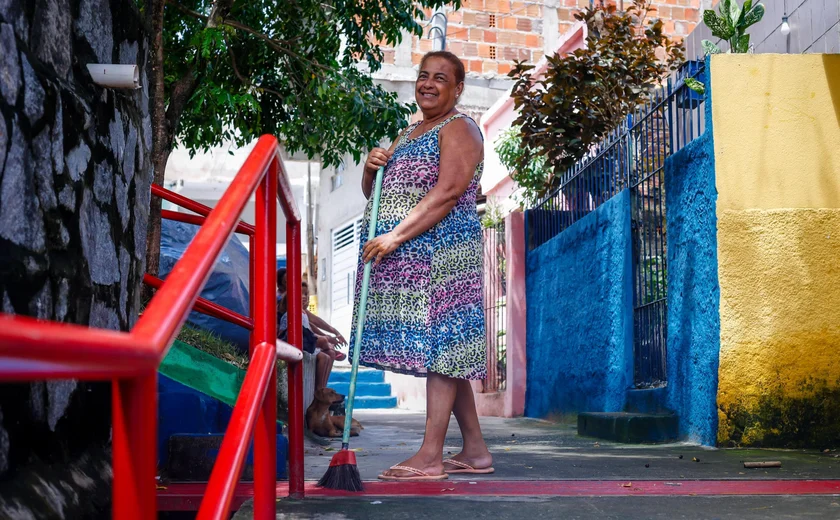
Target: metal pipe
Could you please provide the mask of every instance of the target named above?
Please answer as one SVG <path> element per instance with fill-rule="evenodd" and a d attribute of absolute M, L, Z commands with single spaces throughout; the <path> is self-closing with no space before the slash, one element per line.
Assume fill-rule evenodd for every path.
<path fill-rule="evenodd" d="M 274 519 L 276 515 L 276 365 L 277 320 L 276 295 L 276 219 L 277 168 L 278 158 L 270 162 L 269 170 L 256 190 L 256 231 L 252 255 L 254 259 L 254 307 L 252 311 L 255 325 L 252 341 L 253 348 L 266 343 L 272 344 L 271 367 L 260 412 L 257 417 L 256 429 L 254 433 L 254 518 L 259 519 Z"/>
<path fill-rule="evenodd" d="M 152 194 L 176 205 L 205 217 L 209 215 L 213 208 L 207 206 L 153 183 L 151 189 Z M 248 235 L 254 235 L 254 226 L 239 220 L 236 232 Z M 162 210 L 162 216 L 169 213 L 175 213 L 179 215 L 187 215 L 169 210 Z M 179 220 L 177 217 L 172 220 Z M 200 224 L 204 223 L 203 219 Z"/>
<path fill-rule="evenodd" d="M 194 310 L 213 317 L 239 326 L 252 331 L 254 327 L 254 321 L 249 318 L 199 296 L 195 302 L 193 308 Z M 144 283 L 156 289 L 159 289 L 164 286 L 165 282 L 158 278 L 145 273 L 143 280 Z"/>
<path fill-rule="evenodd" d="M 163 356 L 180 328 L 211 271 L 216 259 L 230 238 L 235 228 L 234 217 L 240 215 L 271 161 L 277 156 L 277 140 L 270 136 L 263 136 L 241 168 L 235 180 L 225 192 L 217 205 L 211 212 L 182 257 L 175 265 L 168 277 L 167 282 L 156 294 L 137 323 L 134 330 L 138 337 L 149 338 L 153 344 L 160 346 Z"/>
<path fill-rule="evenodd" d="M 112 381 L 112 441 L 113 475 L 112 494 L 114 517 L 134 520 L 155 518 L 157 514 L 157 498 L 155 480 L 155 475 L 157 456 L 157 423 L 158 419 L 157 370 L 152 370 L 139 377 Z"/>
<path fill-rule="evenodd" d="M 251 360 L 216 460 L 215 464 L 205 491 L 205 496 L 197 515 L 197 520 L 227 520 L 234 493 L 248 450 L 252 433 L 263 403 L 275 365 L 275 348 L 273 343 L 261 343 L 253 348 Z M 277 514 L 272 507 L 272 519 Z M 272 496 L 272 506 L 275 502 Z M 257 455 L 255 446 L 255 460 Z"/>
<path fill-rule="evenodd" d="M 304 367 L 302 363 L 288 364 L 289 450 L 289 497 L 296 499 L 304 498 L 304 449 L 303 426 L 304 413 L 303 404 L 303 373 Z M 300 221 L 294 221 L 287 218 L 287 277 L 288 343 L 302 350 L 301 253 L 301 228 Z"/>
<path fill-rule="evenodd" d="M 163 219 L 172 220 L 200 226 L 206 221 L 206 217 L 201 215 L 196 215 L 189 213 L 185 213 L 168 210 L 161 210 L 161 216 Z M 246 223 L 240 221 L 235 230 L 236 233 L 252 236 L 254 232 L 253 227 Z"/>

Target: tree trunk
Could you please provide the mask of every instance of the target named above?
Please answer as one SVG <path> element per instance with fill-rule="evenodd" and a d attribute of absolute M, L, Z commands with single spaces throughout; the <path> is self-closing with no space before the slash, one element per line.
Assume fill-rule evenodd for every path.
<path fill-rule="evenodd" d="M 152 59 L 152 101 L 153 148 L 152 157 L 154 168 L 153 182 L 160 185 L 164 182 L 166 165 L 172 150 L 180 119 L 191 97 L 200 83 L 200 75 L 204 67 L 204 60 L 198 60 L 171 88 L 169 103 L 166 107 L 164 76 L 163 21 L 165 0 L 148 0 L 150 4 L 150 18 L 149 25 L 154 33 L 150 43 Z M 159 272 L 160 257 L 161 215 L 162 201 L 156 197 L 151 200 L 146 255 L 147 273 L 157 276 Z M 216 0 L 207 23 L 207 27 L 213 27 L 229 13 L 233 0 Z M 151 296 L 151 290 L 143 294 L 147 298 Z"/>
<path fill-rule="evenodd" d="M 153 184 L 163 184 L 166 164 L 171 148 L 171 141 L 167 126 L 165 101 L 163 31 L 165 0 L 148 0 L 148 25 L 151 29 L 150 50 L 151 65 L 150 70 L 151 87 L 150 98 L 153 133 L 153 149 L 152 154 L 153 172 Z M 146 247 L 146 272 L 155 276 L 159 273 L 160 242 L 161 226 L 160 218 L 162 203 L 158 197 L 151 198 Z M 152 291 L 144 286 L 144 299 L 150 298 Z"/>

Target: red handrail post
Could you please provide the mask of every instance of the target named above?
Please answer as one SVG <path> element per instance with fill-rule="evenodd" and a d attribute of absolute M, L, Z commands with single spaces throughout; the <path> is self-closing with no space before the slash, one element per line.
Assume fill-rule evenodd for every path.
<path fill-rule="evenodd" d="M 251 349 L 264 342 L 274 345 L 277 339 L 276 278 L 276 234 L 277 218 L 276 209 L 278 160 L 275 156 L 256 192 L 256 212 L 254 249 L 255 267 L 253 291 L 255 296 L 253 315 L 255 325 Z M 254 518 L 259 519 L 274 519 L 276 514 L 276 365 L 273 363 L 254 434 Z"/>
<path fill-rule="evenodd" d="M 288 365 L 289 457 L 289 497 L 296 499 L 304 499 L 304 449 L 303 426 L 304 413 L 303 406 L 303 363 L 292 363 Z M 287 287 L 289 344 L 302 348 L 302 313 L 301 282 L 301 221 L 287 218 Z"/>
<path fill-rule="evenodd" d="M 157 429 L 157 371 L 152 371 L 141 376 L 127 379 L 115 379 L 112 383 L 112 417 L 113 431 L 112 437 L 113 477 L 112 493 L 113 499 L 113 518 L 138 519 L 156 518 L 157 512 L 157 495 L 155 481 Z"/>

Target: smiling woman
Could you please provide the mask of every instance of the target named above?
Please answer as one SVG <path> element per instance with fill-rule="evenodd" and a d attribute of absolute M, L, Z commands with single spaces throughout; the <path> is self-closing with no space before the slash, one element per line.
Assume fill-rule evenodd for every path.
<path fill-rule="evenodd" d="M 449 52 L 434 52 L 423 57 L 414 92 L 424 119 L 406 128 L 389 150 L 374 148 L 366 161 L 362 189 L 369 198 L 377 168 L 385 167 L 376 238 L 361 247 L 356 295 L 360 294 L 362 265 L 374 259 L 363 335 L 360 346 L 360 364 L 427 378 L 427 424 L 424 444 L 415 456 L 381 474 L 381 480 L 441 480 L 449 473 L 492 473 L 492 459 L 481 433 L 469 380 L 480 380 L 486 377 L 486 347 L 482 293 L 482 230 L 476 211 L 476 197 L 483 166 L 483 141 L 477 123 L 454 108 L 464 88 L 464 68 L 460 60 Z M 464 439 L 464 450 L 452 459 L 442 460 L 443 444 L 450 416 L 454 412 Z M 372 203 L 368 203 L 362 233 L 366 235 Z"/>

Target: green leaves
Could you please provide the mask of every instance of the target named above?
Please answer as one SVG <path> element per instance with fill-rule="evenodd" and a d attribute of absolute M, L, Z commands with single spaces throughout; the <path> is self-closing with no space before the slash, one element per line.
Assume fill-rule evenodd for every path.
<path fill-rule="evenodd" d="M 597 143 L 615 129 L 636 108 L 650 99 L 651 87 L 683 62 L 682 46 L 665 36 L 661 20 L 649 21 L 640 28 L 650 9 L 648 0 L 635 0 L 625 12 L 619 12 L 614 5 L 598 3 L 580 13 L 579 18 L 587 24 L 589 31 L 585 47 L 565 56 L 549 56 L 547 70 L 542 78 L 533 76 L 532 67 L 518 62 L 510 74 L 516 80 L 512 95 L 519 114 L 514 124 L 520 128 L 504 135 L 496 146 L 503 163 L 512 171 L 512 178 L 523 191 L 523 198 L 530 203 L 540 199 L 558 182 L 560 177 Z M 666 60 L 657 59 L 657 49 L 665 49 Z"/>
<path fill-rule="evenodd" d="M 708 40 L 702 40 L 701 44 L 702 44 L 703 51 L 707 54 L 718 54 L 722 52 L 720 48 L 714 43 Z"/>
<path fill-rule="evenodd" d="M 753 0 L 746 0 L 742 9 L 739 5 L 737 0 L 721 0 L 718 7 L 720 15 L 711 10 L 705 10 L 703 14 L 704 22 L 711 31 L 714 36 L 729 42 L 730 46 L 730 52 L 737 53 L 749 53 L 749 42 L 750 38 L 745 29 L 758 22 L 764 17 L 765 7 L 760 3 L 753 4 Z M 719 48 L 710 42 L 703 40 L 703 49 L 708 54 L 715 54 L 720 52 Z"/>
<path fill-rule="evenodd" d="M 694 78 L 687 78 L 683 81 L 687 87 L 693 91 L 699 94 L 705 94 L 705 85 L 701 82 Z"/>
<path fill-rule="evenodd" d="M 756 6 L 751 8 L 744 17 L 743 26 L 746 28 L 759 22 L 763 17 L 765 13 L 765 7 L 761 4 L 757 4 Z M 746 11 L 746 5 L 745 8 Z"/>
<path fill-rule="evenodd" d="M 711 31 L 713 35 L 719 38 L 728 40 L 734 33 L 734 27 L 731 26 L 726 18 L 720 17 L 712 10 L 705 10 L 703 16 L 704 22 Z"/>
<path fill-rule="evenodd" d="M 550 171 L 546 164 L 546 156 L 523 146 L 522 142 L 521 127 L 513 126 L 502 133 L 494 144 L 494 148 L 499 157 L 500 161 L 510 172 L 512 178 L 522 190 L 521 203 L 526 206 L 534 205 L 543 196 L 550 177 Z"/>
<path fill-rule="evenodd" d="M 355 0 L 233 0 L 223 19 L 209 25 L 207 17 L 222 0 L 179 0 L 167 3 L 164 14 L 164 65 L 167 106 L 184 105 L 182 113 L 167 112 L 173 141 L 195 153 L 229 141 L 244 145 L 265 132 L 277 135 L 290 152 L 303 152 L 311 158 L 319 157 L 325 165 L 337 165 L 347 153 L 359 160 L 368 149 L 395 135 L 406 125 L 415 105 L 399 103 L 396 95 L 377 86 L 368 73 L 358 69 L 363 60 L 369 72 L 379 69 L 383 55 L 380 45 L 395 45 L 405 33 L 421 34 L 422 9 L 442 6 L 446 0 L 383 0 L 379 2 L 362 2 Z M 196 78 L 186 89 L 184 78 Z"/>

